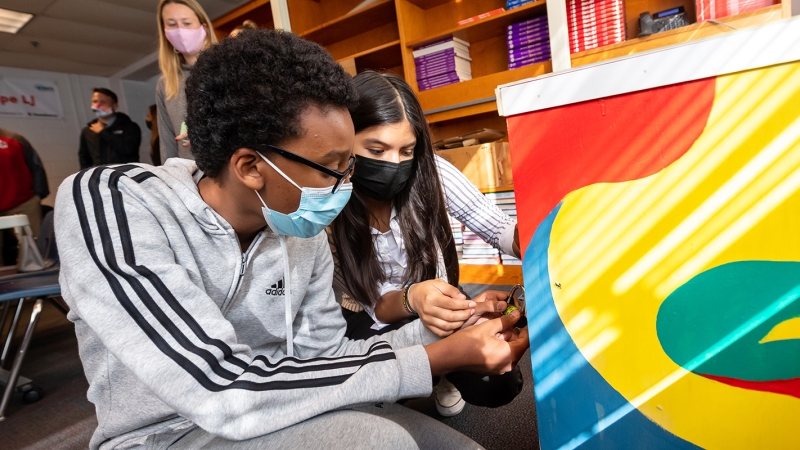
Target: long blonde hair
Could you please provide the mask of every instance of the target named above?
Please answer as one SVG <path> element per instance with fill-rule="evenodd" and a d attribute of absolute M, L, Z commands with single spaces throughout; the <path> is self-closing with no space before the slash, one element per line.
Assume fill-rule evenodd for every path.
<path fill-rule="evenodd" d="M 206 13 L 196 0 L 160 0 L 157 12 L 157 18 L 159 34 L 159 67 L 165 79 L 165 90 L 167 99 L 174 97 L 178 94 L 179 84 L 179 76 L 181 72 L 181 61 L 182 55 L 175 51 L 174 47 L 168 40 L 165 34 L 162 13 L 164 6 L 172 3 L 185 5 L 192 10 L 198 18 L 201 24 L 207 26 L 207 33 L 203 49 L 217 42 L 217 38 L 210 20 Z"/>

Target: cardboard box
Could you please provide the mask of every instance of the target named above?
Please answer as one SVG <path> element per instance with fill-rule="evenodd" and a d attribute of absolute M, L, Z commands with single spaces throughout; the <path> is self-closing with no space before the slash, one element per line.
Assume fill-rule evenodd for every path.
<path fill-rule="evenodd" d="M 499 188 L 513 185 L 509 146 L 508 142 L 493 142 L 479 145 L 436 151 L 438 155 L 458 168 L 474 184 L 480 189 Z"/>

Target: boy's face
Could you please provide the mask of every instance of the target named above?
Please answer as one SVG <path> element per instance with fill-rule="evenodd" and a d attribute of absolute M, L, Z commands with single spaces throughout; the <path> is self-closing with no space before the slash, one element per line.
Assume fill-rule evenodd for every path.
<path fill-rule="evenodd" d="M 300 117 L 300 129 L 304 132 L 300 137 L 281 142 L 278 146 L 321 165 L 340 172 L 345 170 L 352 152 L 354 143 L 354 127 L 348 110 L 343 108 L 331 108 L 325 111 L 316 106 L 309 106 Z M 267 180 L 266 187 L 259 192 L 266 203 L 271 209 L 285 214 L 289 214 L 296 211 L 299 205 L 301 194 L 299 189 L 286 180 L 262 159 L 258 164 L 258 170 Z M 264 155 L 299 186 L 316 188 L 331 187 L 335 184 L 336 179 L 304 164 L 287 159 L 274 152 L 266 151 Z"/>

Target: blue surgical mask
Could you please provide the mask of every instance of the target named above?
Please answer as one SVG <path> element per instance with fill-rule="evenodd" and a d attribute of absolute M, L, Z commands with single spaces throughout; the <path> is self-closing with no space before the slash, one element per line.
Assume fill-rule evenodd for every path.
<path fill-rule="evenodd" d="M 325 229 L 340 213 L 350 198 L 352 190 L 352 183 L 343 183 L 336 193 L 331 193 L 332 187 L 318 188 L 301 187 L 291 179 L 266 158 L 259 153 L 264 160 L 283 177 L 301 191 L 301 199 L 297 210 L 287 215 L 271 209 L 267 206 L 260 194 L 256 191 L 263 205 L 262 210 L 265 219 L 269 227 L 276 233 L 280 235 L 293 236 L 303 238 L 310 238 L 315 236 Z"/>
<path fill-rule="evenodd" d="M 92 108 L 95 114 L 98 118 L 102 118 L 104 119 L 109 117 L 114 114 L 114 110 L 112 109 L 107 110 L 107 111 L 100 108 Z"/>

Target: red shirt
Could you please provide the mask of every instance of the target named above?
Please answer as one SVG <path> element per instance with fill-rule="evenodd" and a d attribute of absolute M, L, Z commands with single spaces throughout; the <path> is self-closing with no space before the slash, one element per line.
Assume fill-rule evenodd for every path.
<path fill-rule="evenodd" d="M 29 200 L 34 196 L 33 185 L 33 181 L 30 170 L 25 162 L 24 153 L 24 149 L 21 143 L 14 139 L 0 135 L 0 211 L 4 211 L 16 207 Z"/>

